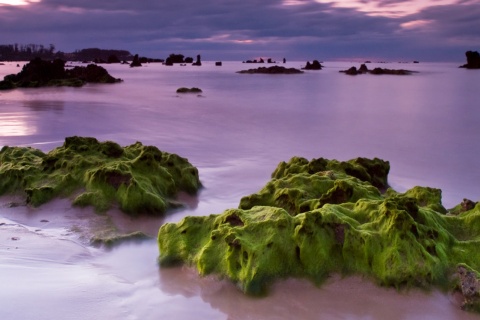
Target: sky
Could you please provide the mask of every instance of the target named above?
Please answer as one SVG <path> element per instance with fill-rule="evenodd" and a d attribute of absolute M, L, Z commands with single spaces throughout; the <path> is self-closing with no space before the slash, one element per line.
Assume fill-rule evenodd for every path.
<path fill-rule="evenodd" d="M 172 53 L 194 56 L 200 54 L 203 60 L 246 60 L 261 57 L 292 60 L 318 60 L 322 61 L 343 60 L 401 61 L 450 61 L 465 62 L 465 50 L 480 51 L 480 0 L 346 0 L 342 1 L 330 0 L 135 0 L 0 0 L 0 44 L 54 44 L 57 51 L 70 52 L 86 48 L 121 49 L 152 58 L 165 58 Z"/>

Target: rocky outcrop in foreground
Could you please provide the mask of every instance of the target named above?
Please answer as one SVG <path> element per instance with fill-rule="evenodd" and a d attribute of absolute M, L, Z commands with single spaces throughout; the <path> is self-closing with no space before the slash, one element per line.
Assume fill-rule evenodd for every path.
<path fill-rule="evenodd" d="M 38 58 L 31 61 L 25 65 L 20 73 L 5 76 L 3 81 L 0 82 L 0 90 L 19 88 L 31 88 L 55 86 L 67 86 L 80 87 L 87 83 L 114 83 L 123 81 L 113 77 L 102 67 L 92 64 L 85 67 L 81 66 L 77 66 L 71 69 L 65 69 L 65 61 L 61 60 L 47 61 Z"/>
<path fill-rule="evenodd" d="M 303 73 L 303 71 L 293 68 L 287 68 L 280 66 L 272 66 L 270 67 L 260 67 L 255 69 L 251 69 L 239 71 L 236 73 L 247 74 L 299 74 Z"/>
<path fill-rule="evenodd" d="M 164 152 L 153 146 L 145 146 L 138 142 L 125 148 L 112 141 L 100 142 L 93 138 L 75 136 L 66 138 L 64 144 L 46 154 L 37 149 L 5 146 L 0 150 L 0 195 L 11 193 L 24 194 L 27 205 L 39 206 L 57 197 L 73 197 L 73 204 L 80 206 L 93 206 L 100 212 L 108 210 L 112 205 L 118 205 L 121 210 L 133 216 L 142 214 L 163 215 L 167 209 L 177 207 L 181 204 L 173 200 L 180 191 L 195 194 L 201 186 L 198 175 L 198 170 L 190 164 L 188 160 L 177 155 Z"/>
<path fill-rule="evenodd" d="M 388 162 L 378 159 L 359 158 L 344 162 L 320 158 L 309 161 L 300 157 L 294 157 L 288 162 L 281 162 L 273 173 L 272 178 L 260 191 L 241 199 L 238 209 L 230 209 L 216 215 L 188 217 L 177 223 L 167 223 L 161 227 L 158 236 L 161 266 L 184 264 L 195 267 L 201 275 L 214 275 L 229 279 L 247 294 L 264 294 L 273 281 L 287 277 L 307 278 L 318 284 L 333 274 L 360 275 L 371 279 L 380 285 L 401 288 L 417 287 L 428 288 L 433 286 L 458 292 L 465 298 L 464 309 L 478 309 L 480 257 L 480 204 L 458 206 L 450 213 L 441 204 L 441 190 L 427 187 L 415 187 L 403 193 L 388 188 L 387 177 L 390 167 Z"/>
<path fill-rule="evenodd" d="M 474 69 L 480 69 L 480 54 L 476 51 L 468 51 L 464 54 L 466 55 L 467 63 L 460 67 L 463 67 L 461 68 Z"/>
<path fill-rule="evenodd" d="M 378 67 L 371 70 L 370 71 L 366 65 L 367 64 L 362 64 L 359 69 L 353 66 L 346 70 L 342 70 L 338 72 L 344 73 L 348 75 L 374 74 L 375 75 L 409 75 L 415 72 L 413 71 L 402 69 L 394 69 L 378 68 Z"/>

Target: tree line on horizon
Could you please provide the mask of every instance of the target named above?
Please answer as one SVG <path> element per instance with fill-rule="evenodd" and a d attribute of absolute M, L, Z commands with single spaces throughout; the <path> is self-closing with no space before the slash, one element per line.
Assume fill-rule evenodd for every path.
<path fill-rule="evenodd" d="M 73 61 L 88 61 L 109 62 L 114 56 L 115 60 L 122 61 L 132 60 L 133 56 L 129 51 L 125 50 L 91 48 L 76 50 L 70 53 L 66 53 L 61 51 L 55 51 L 55 46 L 52 44 L 46 46 L 39 44 L 16 44 L 6 44 L 0 45 L 0 61 L 29 61 L 38 58 L 49 60 L 59 59 Z"/>

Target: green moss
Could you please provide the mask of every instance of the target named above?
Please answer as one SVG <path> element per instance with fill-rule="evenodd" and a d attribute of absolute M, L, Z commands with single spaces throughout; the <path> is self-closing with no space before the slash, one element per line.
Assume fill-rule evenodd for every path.
<path fill-rule="evenodd" d="M 387 185 L 388 163 L 378 159 L 370 160 L 362 158 L 343 162 L 323 159 L 309 160 L 296 157 L 286 163 L 282 161 L 272 175 L 272 180 L 258 193 L 242 198 L 239 209 L 230 209 L 221 214 L 204 217 L 187 217 L 177 224 L 167 223 L 160 228 L 158 238 L 161 265 L 184 263 L 196 267 L 201 275 L 213 274 L 228 278 L 248 294 L 263 294 L 274 279 L 289 277 L 307 277 L 320 284 L 331 273 L 358 274 L 372 279 L 381 285 L 399 288 L 415 286 L 425 288 L 432 286 L 444 287 L 453 283 L 449 280 L 459 264 L 467 264 L 471 270 L 480 270 L 480 204 L 456 216 L 448 215 L 441 203 L 441 190 L 417 186 L 402 194 L 390 189 L 383 194 L 373 184 L 384 189 Z M 469 305 L 477 303 L 469 299 Z"/>
<path fill-rule="evenodd" d="M 81 137 L 67 137 L 63 145 L 46 154 L 38 150 L 30 148 L 4 147 L 0 152 L 0 194 L 22 191 L 26 194 L 28 204 L 38 206 L 58 196 L 67 196 L 77 193 L 73 203 L 80 206 L 92 205 L 99 211 L 104 211 L 110 208 L 113 203 L 118 203 L 121 209 L 129 214 L 136 215 L 141 213 L 162 214 L 172 206 L 169 200 L 182 191 L 194 194 L 201 187 L 197 169 L 190 164 L 188 160 L 177 155 L 164 152 L 153 146 L 144 146 L 139 142 L 124 148 L 111 141 L 99 142 L 95 138 Z"/>

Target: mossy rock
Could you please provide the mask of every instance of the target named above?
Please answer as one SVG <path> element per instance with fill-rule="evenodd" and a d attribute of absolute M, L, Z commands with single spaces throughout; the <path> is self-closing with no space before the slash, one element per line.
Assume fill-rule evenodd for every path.
<path fill-rule="evenodd" d="M 123 148 L 116 143 L 111 141 L 101 142 L 94 138 L 73 136 L 66 138 L 64 144 L 46 154 L 36 148 L 4 147 L 0 152 L 0 195 L 7 193 L 24 192 L 30 205 L 38 206 L 58 196 L 64 197 L 76 194 L 73 204 L 81 206 L 93 205 L 98 211 L 106 211 L 116 202 L 124 212 L 134 215 L 143 213 L 162 214 L 176 204 L 171 201 L 180 191 L 195 194 L 201 186 L 198 175 L 198 170 L 190 164 L 188 160 L 177 155 L 164 152 L 153 146 L 144 146 L 139 142 Z"/>
<path fill-rule="evenodd" d="M 288 162 L 281 162 L 272 174 L 272 179 L 260 192 L 241 198 L 239 209 L 249 209 L 257 205 L 281 207 L 293 215 L 323 207 L 326 203 L 335 204 L 349 202 L 353 203 L 360 199 L 381 199 L 381 191 L 388 187 L 387 178 L 390 167 L 388 162 L 376 158 L 372 160 L 364 158 L 358 158 L 344 162 L 320 158 L 309 161 L 301 157 L 294 157 Z"/>
<path fill-rule="evenodd" d="M 185 264 L 196 267 L 201 275 L 213 274 L 230 279 L 248 294 L 264 294 L 271 283 L 277 279 L 288 277 L 308 278 L 319 284 L 331 274 L 340 273 L 345 275 L 356 274 L 372 279 L 380 285 L 399 288 L 420 287 L 459 288 L 459 280 L 451 281 L 459 265 L 465 264 L 474 271 L 480 270 L 480 204 L 457 215 L 447 214 L 441 202 L 441 190 L 425 187 L 415 187 L 401 194 L 390 189 L 383 194 L 371 183 L 381 181 L 385 187 L 389 165 L 380 159 L 341 162 L 322 159 L 310 161 L 300 158 L 294 158 L 288 163 L 282 162 L 272 175 L 272 179 L 259 193 L 242 199 L 239 208 L 227 210 L 222 214 L 203 217 L 187 217 L 178 223 L 167 223 L 160 228 L 158 238 L 160 252 L 159 261 L 162 266 Z M 475 310 L 476 300 L 468 298 L 468 306 Z M 383 164 L 382 169 L 375 169 L 372 179 L 372 164 Z M 356 164 L 362 168 L 350 170 Z"/>

